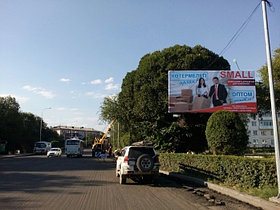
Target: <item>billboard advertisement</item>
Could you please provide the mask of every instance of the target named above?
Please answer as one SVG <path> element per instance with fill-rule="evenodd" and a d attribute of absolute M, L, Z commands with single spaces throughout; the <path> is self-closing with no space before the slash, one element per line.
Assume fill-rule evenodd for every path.
<path fill-rule="evenodd" d="M 168 72 L 168 112 L 171 113 L 205 112 L 214 112 L 220 110 L 226 110 L 234 112 L 247 113 L 256 113 L 257 111 L 255 80 L 255 71 L 240 71 L 218 70 L 177 70 Z"/>

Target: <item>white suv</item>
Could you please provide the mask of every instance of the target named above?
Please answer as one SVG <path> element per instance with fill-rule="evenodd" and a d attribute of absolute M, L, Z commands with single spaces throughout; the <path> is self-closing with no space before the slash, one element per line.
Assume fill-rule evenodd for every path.
<path fill-rule="evenodd" d="M 128 146 L 123 148 L 117 159 L 116 168 L 116 176 L 120 178 L 120 184 L 125 184 L 127 178 L 130 178 L 134 181 L 138 182 L 145 181 L 154 182 L 157 178 L 159 174 L 159 159 L 157 154 L 153 147 L 149 146 Z"/>

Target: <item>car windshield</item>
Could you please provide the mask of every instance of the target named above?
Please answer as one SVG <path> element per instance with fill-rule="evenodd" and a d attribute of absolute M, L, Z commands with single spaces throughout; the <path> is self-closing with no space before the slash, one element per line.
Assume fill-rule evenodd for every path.
<path fill-rule="evenodd" d="M 50 150 L 52 151 L 59 151 L 59 149 L 55 148 L 53 149 Z"/>
<path fill-rule="evenodd" d="M 128 153 L 129 158 L 137 158 L 141 155 L 143 154 L 147 154 L 153 156 L 155 155 L 155 153 L 153 149 L 154 148 L 144 147 L 131 147 L 129 150 L 129 155 Z"/>
<path fill-rule="evenodd" d="M 35 143 L 35 145 L 34 146 L 38 148 L 45 148 L 46 146 L 46 144 L 44 143 Z"/>
<path fill-rule="evenodd" d="M 79 145 L 80 143 L 80 141 L 78 140 L 67 140 L 67 143 L 65 144 L 70 145 Z"/>

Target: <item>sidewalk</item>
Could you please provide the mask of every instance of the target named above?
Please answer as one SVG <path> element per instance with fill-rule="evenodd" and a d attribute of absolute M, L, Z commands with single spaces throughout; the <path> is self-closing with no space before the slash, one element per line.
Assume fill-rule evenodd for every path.
<path fill-rule="evenodd" d="M 34 154 L 35 153 L 22 153 L 24 154 L 20 154 L 6 155 L 2 155 L 1 153 L 0 158 L 0 159 L 13 158 L 21 157 L 26 156 L 30 156 Z"/>
<path fill-rule="evenodd" d="M 256 207 L 259 207 L 265 210 L 280 210 L 280 204 L 279 204 L 269 201 L 253 196 L 234 190 L 215 184 L 208 182 L 205 181 L 201 179 L 196 178 L 181 174 L 171 173 L 173 172 L 164 171 L 160 170 L 160 173 L 164 174 L 173 178 L 180 179 L 186 181 L 193 182 L 198 184 L 209 188 L 210 189 L 220 193 L 231 197 L 236 199 L 250 204 Z"/>

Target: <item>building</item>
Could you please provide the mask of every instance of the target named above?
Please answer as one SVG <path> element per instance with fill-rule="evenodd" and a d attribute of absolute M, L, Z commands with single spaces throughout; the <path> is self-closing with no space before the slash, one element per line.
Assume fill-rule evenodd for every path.
<path fill-rule="evenodd" d="M 60 135 L 63 135 L 65 140 L 66 139 L 67 139 L 75 137 L 75 136 L 79 138 L 80 139 L 85 140 L 87 135 L 90 134 L 94 135 L 99 137 L 103 135 L 103 132 L 95 130 L 96 129 L 90 128 L 79 127 L 69 126 L 56 126 L 52 128 Z"/>
<path fill-rule="evenodd" d="M 274 142 L 273 129 L 272 118 L 271 113 L 266 113 L 261 116 L 257 115 L 254 117 L 250 117 L 247 126 L 249 138 L 249 142 L 248 146 L 251 147 L 274 147 Z M 278 120 L 280 115 L 278 113 Z M 278 122 L 279 126 L 280 126 L 280 125 Z"/>

